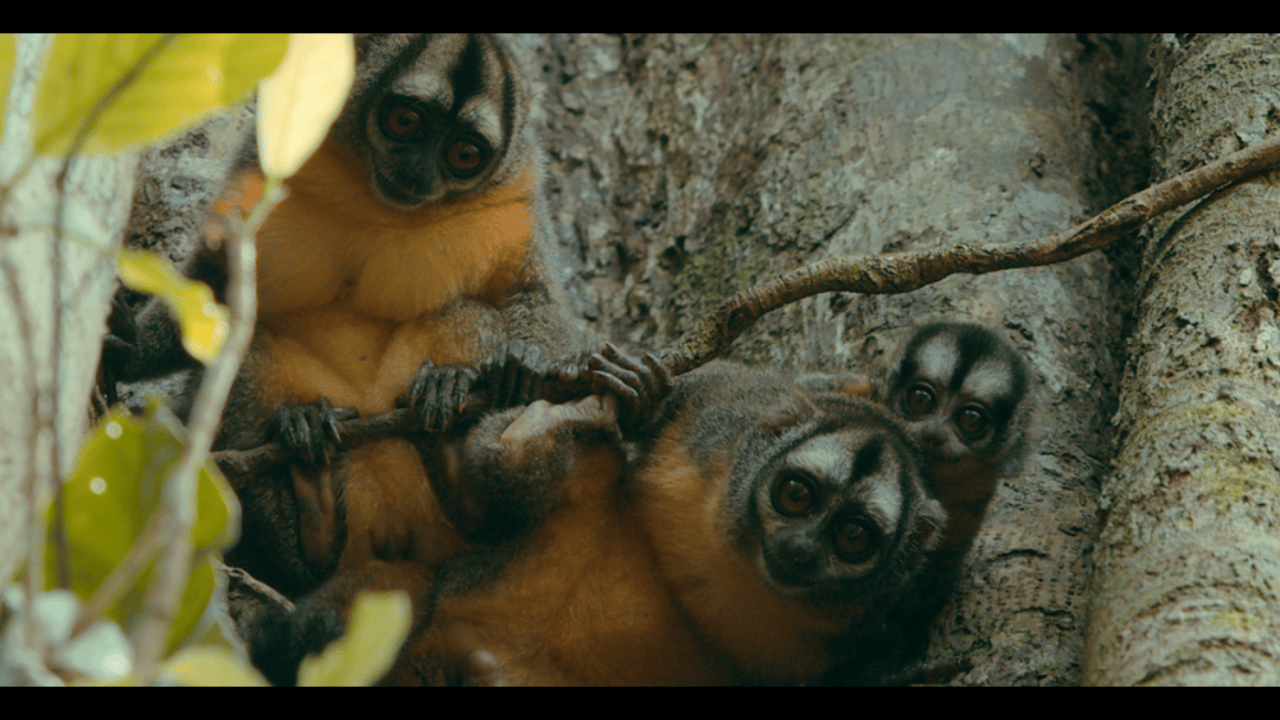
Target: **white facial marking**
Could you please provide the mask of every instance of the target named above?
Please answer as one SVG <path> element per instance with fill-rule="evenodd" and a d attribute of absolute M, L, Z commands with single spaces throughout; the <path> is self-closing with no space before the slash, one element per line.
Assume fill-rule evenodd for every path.
<path fill-rule="evenodd" d="M 874 475 L 867 478 L 862 482 L 870 483 L 869 493 L 865 501 L 867 507 L 877 509 L 888 522 L 888 527 L 896 527 L 902 511 L 903 503 L 903 495 L 897 479 L 897 467 L 895 462 L 885 462 L 882 466 L 882 470 Z"/>
<path fill-rule="evenodd" d="M 977 398 L 990 399 L 998 397 L 1009 390 L 1009 373 L 1004 363 L 993 360 L 983 360 L 973 366 L 965 378 L 962 387 L 962 392 Z"/>
<path fill-rule="evenodd" d="M 926 342 L 917 352 L 916 358 L 919 364 L 921 373 L 928 378 L 936 382 L 940 382 L 945 385 L 959 362 L 959 358 L 952 337 L 945 335 L 939 335 Z"/>
<path fill-rule="evenodd" d="M 847 478 L 852 472 L 853 455 L 850 451 L 851 434 L 846 432 L 819 436 L 808 441 L 789 454 L 786 460 L 786 465 L 806 471 L 819 478 Z"/>

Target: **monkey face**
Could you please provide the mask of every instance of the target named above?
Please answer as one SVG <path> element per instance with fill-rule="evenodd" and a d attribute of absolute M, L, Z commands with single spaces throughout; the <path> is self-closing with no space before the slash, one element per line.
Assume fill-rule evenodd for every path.
<path fill-rule="evenodd" d="M 901 417 L 928 459 L 952 463 L 968 458 L 989 459 L 1004 455 L 1009 439 L 1021 437 L 1019 409 L 1027 397 L 1027 371 L 1020 357 L 1004 339 L 980 326 L 947 324 L 925 327 L 915 335 L 888 379 L 885 400 L 887 406 Z"/>
<path fill-rule="evenodd" d="M 882 593 L 904 580 L 913 558 L 930 545 L 945 519 L 940 505 L 926 494 L 916 452 L 900 426 L 870 404 L 849 402 L 842 418 L 827 418 L 817 426 L 795 428 L 808 436 L 797 438 L 793 432 L 780 439 L 778 451 L 755 478 L 753 505 L 758 526 L 744 550 L 754 555 L 759 575 L 778 593 L 824 606 L 852 602 Z"/>
<path fill-rule="evenodd" d="M 355 90 L 339 121 L 351 136 L 351 145 L 367 164 L 373 190 L 387 204 L 406 210 L 448 200 L 510 176 L 500 171 L 508 149 L 519 129 L 516 124 L 528 99 L 523 77 L 505 48 L 487 35 L 425 35 L 421 36 L 372 36 L 359 38 L 357 48 L 361 55 L 386 58 L 375 68 L 360 68 L 371 77 L 358 77 Z M 383 45 L 400 51 L 370 53 L 370 45 Z M 405 65 L 399 73 L 394 72 L 398 63 Z"/>

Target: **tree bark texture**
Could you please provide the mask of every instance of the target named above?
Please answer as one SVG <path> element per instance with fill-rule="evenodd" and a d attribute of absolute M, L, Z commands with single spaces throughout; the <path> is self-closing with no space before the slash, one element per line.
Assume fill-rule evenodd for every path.
<path fill-rule="evenodd" d="M 107 252 L 118 247 L 126 221 L 138 159 L 136 153 L 76 158 L 70 165 L 63 186 L 66 194 L 65 229 L 61 243 L 55 249 L 54 228 L 58 194 L 56 179 L 65 162 L 60 158 L 39 158 L 17 183 L 15 177 L 32 156 L 32 112 L 50 36 L 19 36 L 18 59 L 0 153 L 0 181 L 10 189 L 0 222 L 0 353 L 0 406 L 6 408 L 6 421 L 0 424 L 0 592 L 6 587 L 26 552 L 29 481 L 34 481 L 47 501 L 52 495 L 54 477 L 71 473 L 86 432 L 87 413 L 116 275 L 113 261 Z M 55 302 L 60 308 L 60 320 L 55 320 Z"/>
<path fill-rule="evenodd" d="M 1135 295 L 1140 305 L 1119 401 L 1117 469 L 1102 490 L 1104 517 L 1092 589 L 1085 682 L 1110 685 L 1280 685 L 1280 332 L 1277 317 L 1280 275 L 1280 173 L 1272 172 L 1215 194 L 1149 225 Z M 1273 35 L 1164 35 L 1154 43 L 1153 173 L 1155 182 L 1257 141 L 1280 128 L 1280 40 Z"/>

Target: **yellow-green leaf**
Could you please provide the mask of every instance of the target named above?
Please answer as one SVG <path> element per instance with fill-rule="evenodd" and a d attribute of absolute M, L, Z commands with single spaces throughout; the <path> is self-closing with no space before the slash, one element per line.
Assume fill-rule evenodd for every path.
<path fill-rule="evenodd" d="M 7 103 L 16 64 L 16 37 L 12 34 L 0 34 L 0 139 L 3 139 L 6 117 L 8 112 Z"/>
<path fill-rule="evenodd" d="M 269 177 L 284 178 L 296 172 L 322 141 L 346 100 L 354 75 L 354 45 L 350 34 L 323 35 L 295 34 L 290 37 L 288 52 L 276 72 L 261 82 L 257 110 L 259 154 L 262 168 Z"/>
<path fill-rule="evenodd" d="M 224 648 L 205 646 L 197 646 L 181 650 L 161 666 L 160 674 L 186 686 L 264 686 L 268 684 L 258 671 L 238 658 L 233 652 Z"/>
<path fill-rule="evenodd" d="M 255 80 L 273 71 L 283 55 L 285 40 L 279 35 L 244 38 L 231 34 L 61 34 L 55 39 L 36 104 L 34 126 L 36 151 L 47 156 L 65 154 L 98 102 L 109 95 L 130 72 L 138 69 L 135 79 L 110 99 L 81 150 L 88 153 L 107 152 L 157 139 L 193 123 L 212 110 L 241 97 Z M 255 52 L 246 52 L 247 44 L 262 43 Z"/>
<path fill-rule="evenodd" d="M 134 250 L 120 250 L 117 256 L 117 265 L 122 282 L 130 288 L 160 297 L 173 311 L 181 326 L 184 347 L 195 358 L 206 363 L 216 355 L 223 345 L 229 331 L 228 314 L 226 308 L 216 303 L 208 286 L 181 276 L 163 259 L 152 253 Z"/>
<path fill-rule="evenodd" d="M 258 82 L 277 70 L 285 56 L 289 43 L 289 35 L 285 33 L 271 34 L 235 34 L 225 48 L 223 72 L 225 81 L 223 103 L 232 104 L 240 101 L 257 86 Z"/>
<path fill-rule="evenodd" d="M 163 483 L 181 455 L 185 441 L 179 420 L 154 401 L 143 419 L 134 418 L 119 408 L 109 413 L 87 441 L 76 468 L 64 486 L 65 525 L 71 552 L 72 590 L 86 600 L 134 545 L 159 503 Z M 211 463 L 207 463 L 198 477 L 196 518 L 192 533 L 196 556 L 174 623 L 171 647 L 177 647 L 199 624 L 218 584 L 212 555 L 233 543 L 238 535 L 239 507 L 232 490 Z M 127 628 L 141 610 L 150 570 L 107 612 L 109 618 Z M 50 531 L 46 573 L 50 586 L 56 584 L 57 551 Z"/>
<path fill-rule="evenodd" d="M 362 593 L 357 596 L 351 612 L 345 636 L 331 644 L 321 655 L 305 657 L 299 668 L 298 681 L 299 686 L 365 686 L 377 681 L 389 670 L 408 634 L 411 616 L 410 603 L 407 594 L 400 592 L 383 593 Z"/>

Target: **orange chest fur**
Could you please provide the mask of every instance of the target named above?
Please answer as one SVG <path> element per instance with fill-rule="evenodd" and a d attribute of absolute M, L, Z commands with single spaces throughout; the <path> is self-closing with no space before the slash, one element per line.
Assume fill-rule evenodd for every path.
<path fill-rule="evenodd" d="M 287 403 L 308 403 L 325 396 L 336 406 L 357 407 L 363 415 L 390 410 L 423 361 L 475 364 L 477 342 L 468 331 L 466 314 L 455 309 L 461 302 L 501 309 L 522 282 L 532 244 L 532 174 L 480 195 L 412 211 L 397 210 L 376 199 L 355 163 L 327 142 L 287 184 L 291 194 L 277 206 L 258 233 L 258 337 L 268 352 L 263 381 Z"/>

